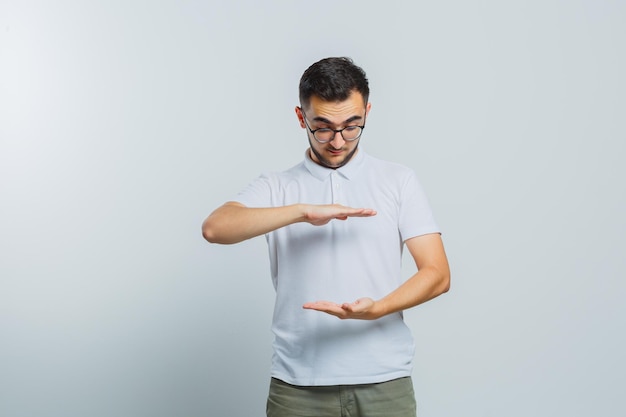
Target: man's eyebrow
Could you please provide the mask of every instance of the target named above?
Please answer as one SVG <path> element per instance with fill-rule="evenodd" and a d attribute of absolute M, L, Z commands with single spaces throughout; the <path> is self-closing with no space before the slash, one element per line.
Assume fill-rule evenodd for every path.
<path fill-rule="evenodd" d="M 347 124 L 357 120 L 362 120 L 363 118 L 364 117 L 358 115 L 354 115 L 343 122 L 342 124 Z M 316 121 L 331 125 L 335 124 L 333 123 L 329 120 L 323 117 L 318 117 L 313 118 L 313 121 Z"/>

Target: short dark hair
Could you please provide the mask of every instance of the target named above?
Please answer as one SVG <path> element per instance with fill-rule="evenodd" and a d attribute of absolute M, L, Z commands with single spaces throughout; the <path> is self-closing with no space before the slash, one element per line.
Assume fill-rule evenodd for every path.
<path fill-rule="evenodd" d="M 301 106 L 307 107 L 312 96 L 316 96 L 325 101 L 343 101 L 347 99 L 353 91 L 359 92 L 363 96 L 364 103 L 368 103 L 369 91 L 369 87 L 367 77 L 363 69 L 353 63 L 352 59 L 345 57 L 330 57 L 321 60 L 310 66 L 303 74 L 300 80 L 299 87 L 299 97 Z"/>

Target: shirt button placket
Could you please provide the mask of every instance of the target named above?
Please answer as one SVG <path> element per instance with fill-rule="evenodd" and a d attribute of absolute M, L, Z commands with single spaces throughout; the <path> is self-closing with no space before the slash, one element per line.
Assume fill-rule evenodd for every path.
<path fill-rule="evenodd" d="M 341 199 L 340 194 L 340 188 L 339 177 L 337 173 L 333 172 L 331 175 L 331 182 L 333 201 L 334 204 L 340 204 Z"/>

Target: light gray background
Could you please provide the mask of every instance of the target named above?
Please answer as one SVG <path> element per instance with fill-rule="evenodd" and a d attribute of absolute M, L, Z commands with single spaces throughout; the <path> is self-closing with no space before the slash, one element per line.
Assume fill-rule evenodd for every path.
<path fill-rule="evenodd" d="M 624 414 L 626 294 L 625 225 L 626 5 L 621 1 L 511 1 L 367 2 L 345 1 L 216 2 L 127 0 L 123 1 L 0 1 L 0 415 L 8 417 L 263 416 L 268 381 L 273 294 L 262 237 L 234 246 L 211 245 L 201 240 L 200 227 L 203 218 L 262 171 L 286 169 L 301 160 L 307 141 L 294 116 L 299 76 L 313 62 L 325 56 L 348 55 L 369 72 L 373 106 L 361 145 L 374 155 L 406 164 L 418 172 L 442 228 L 453 274 L 451 293 L 405 314 L 417 340 L 414 379 L 421 416 L 579 416 Z"/>

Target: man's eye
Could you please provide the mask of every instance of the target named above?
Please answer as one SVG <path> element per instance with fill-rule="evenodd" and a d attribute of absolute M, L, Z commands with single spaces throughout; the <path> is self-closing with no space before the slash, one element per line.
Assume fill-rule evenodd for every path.
<path fill-rule="evenodd" d="M 347 126 L 344 130 L 347 132 L 351 132 L 355 131 L 359 129 L 359 126 Z"/>

